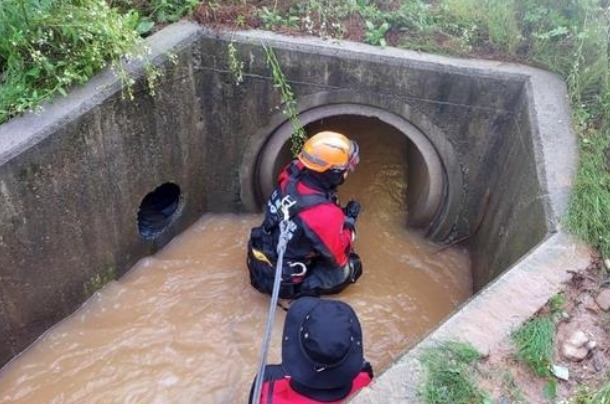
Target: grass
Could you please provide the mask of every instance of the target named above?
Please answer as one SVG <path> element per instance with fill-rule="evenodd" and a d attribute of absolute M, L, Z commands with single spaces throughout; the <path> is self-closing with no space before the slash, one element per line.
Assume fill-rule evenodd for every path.
<path fill-rule="evenodd" d="M 427 349 L 422 353 L 420 360 L 426 370 L 426 378 L 421 387 L 420 394 L 425 403 L 432 404 L 470 404 L 487 402 L 487 395 L 479 389 L 474 380 L 473 375 L 477 361 L 483 357 L 473 346 L 458 342 L 445 342 L 435 347 Z"/>
<path fill-rule="evenodd" d="M 546 377 L 550 375 L 550 367 L 552 360 L 555 337 L 555 326 L 553 322 L 550 318 L 545 316 L 533 318 L 516 330 L 512 335 L 512 340 L 516 350 L 516 358 L 526 364 L 537 376 Z"/>
<path fill-rule="evenodd" d="M 609 160 L 608 149 L 610 145 L 610 130 L 605 131 L 596 131 L 581 140 L 581 163 L 580 163 L 567 217 L 565 223 L 567 227 L 571 232 L 590 244 L 597 247 L 604 257 L 610 257 L 610 174 L 608 170 Z"/>
<path fill-rule="evenodd" d="M 610 404 L 610 382 L 607 382 L 604 386 L 594 393 L 591 399 L 590 404 Z"/>
<path fill-rule="evenodd" d="M 597 390 L 592 392 L 590 388 L 584 387 L 579 388 L 574 396 L 570 397 L 566 402 L 566 404 L 610 404 L 610 381 L 607 381 L 602 387 Z"/>

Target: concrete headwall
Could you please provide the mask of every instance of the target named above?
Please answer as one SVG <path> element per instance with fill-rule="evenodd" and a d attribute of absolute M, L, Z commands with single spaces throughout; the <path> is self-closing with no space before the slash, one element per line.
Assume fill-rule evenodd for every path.
<path fill-rule="evenodd" d="M 86 290 L 107 277 L 120 276 L 140 258 L 152 253 L 207 211 L 241 212 L 256 206 L 252 168 L 269 135 L 287 120 L 278 110 L 280 99 L 272 84 L 262 44 L 272 47 L 294 92 L 300 114 L 318 106 L 345 103 L 372 107 L 409 122 L 428 138 L 443 163 L 444 198 L 435 221 L 437 238 L 452 241 L 476 232 L 470 239 L 477 287 L 483 286 L 543 239 L 555 221 L 554 212 L 562 210 L 568 184 L 557 183 L 558 201 L 539 186 L 547 181 L 535 163 L 542 154 L 532 99 L 529 73 L 514 67 L 474 63 L 349 43 L 334 44 L 315 39 L 285 37 L 259 32 L 217 34 L 186 22 L 169 27 L 150 38 L 154 59 L 165 73 L 155 95 L 150 95 L 139 82 L 133 101 L 123 99 L 119 81 L 107 72 L 98 76 L 92 82 L 45 106 L 44 111 L 25 115 L 0 126 L 0 340 L 0 365 L 16 354 L 50 326 L 73 311 L 87 298 Z M 181 187 L 180 209 L 174 221 L 154 240 L 145 239 L 138 234 L 137 213 L 144 196 L 168 181 Z M 232 40 L 245 64 L 245 81 L 237 86 L 230 70 L 227 47 Z M 177 55 L 175 64 L 168 61 L 168 50 Z"/>

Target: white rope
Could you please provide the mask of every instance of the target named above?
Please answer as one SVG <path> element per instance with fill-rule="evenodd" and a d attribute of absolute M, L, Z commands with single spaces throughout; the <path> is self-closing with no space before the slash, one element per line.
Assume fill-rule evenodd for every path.
<path fill-rule="evenodd" d="M 255 383 L 254 392 L 252 397 L 253 403 L 261 403 L 261 393 L 269 344 L 277 306 L 278 302 L 282 271 L 283 261 L 283 257 L 289 238 L 289 231 L 288 222 L 290 218 L 288 209 L 297 202 L 293 201 L 287 195 L 282 201 L 282 207 L 283 219 L 279 224 L 280 228 L 280 232 L 277 249 L 278 257 L 275 273 L 274 282 L 271 299 L 265 336 L 262 344 L 258 370 Z"/>

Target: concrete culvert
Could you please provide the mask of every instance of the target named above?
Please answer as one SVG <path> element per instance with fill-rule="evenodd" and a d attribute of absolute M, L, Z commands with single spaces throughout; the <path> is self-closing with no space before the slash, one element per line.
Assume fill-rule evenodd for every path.
<path fill-rule="evenodd" d="M 404 215 L 392 224 L 421 228 L 429 240 L 469 247 L 473 274 L 466 293 L 451 301 L 444 286 L 456 271 L 431 271 L 427 264 L 400 278 L 412 288 L 408 290 L 391 276 L 382 276 L 366 288 L 360 281 L 339 298 L 352 301 L 365 324 L 402 344 L 407 334 L 390 326 L 388 319 L 406 319 L 420 296 L 433 303 L 444 299 L 448 310 L 433 318 L 426 316 L 425 330 L 407 344 L 415 348 L 391 356 L 369 390 L 355 398 L 355 402 L 416 402 L 417 349 L 442 339 L 460 339 L 485 352 L 541 307 L 577 269 L 588 263 L 588 251 L 563 232 L 559 221 L 566 208 L 576 165 L 576 139 L 571 130 L 565 84 L 555 75 L 532 68 L 488 61 L 462 60 L 358 44 L 278 35 L 259 31 L 220 33 L 182 22 L 151 36 L 152 57 L 165 72 L 154 97 L 146 92 L 144 81 L 137 81 L 134 101 L 121 98 L 120 80 L 107 73 L 46 106 L 43 113 L 25 115 L 0 126 L 0 341 L 0 364 L 6 364 L 42 334 L 75 311 L 87 299 L 82 286 L 114 268 L 119 277 L 137 262 L 166 300 L 158 309 L 167 310 L 144 336 L 156 335 L 160 323 L 169 331 L 160 351 L 141 349 L 126 360 L 140 371 L 143 351 L 151 361 L 192 364 L 188 372 L 205 371 L 201 379 L 210 378 L 209 370 L 190 360 L 199 350 L 183 351 L 184 343 L 209 342 L 213 368 L 223 367 L 218 385 L 229 386 L 236 375 L 249 380 L 255 360 L 229 362 L 239 351 L 256 351 L 263 325 L 256 310 L 268 304 L 267 296 L 251 297 L 244 261 L 248 229 L 260 223 L 261 208 L 280 165 L 290 158 L 286 146 L 291 130 L 285 116 L 277 109 L 281 99 L 273 87 L 263 46 L 272 47 L 295 96 L 295 108 L 308 133 L 329 128 L 347 132 L 364 127 L 379 129 L 381 135 L 357 134 L 359 142 L 390 143 L 400 157 L 395 166 L 404 169 L 406 189 L 396 184 L 389 207 Z M 123 284 L 138 276 L 136 271 L 106 286 L 109 297 L 98 303 L 121 316 L 138 313 L 132 302 L 148 303 L 149 292 L 133 289 L 126 294 Z M 181 247 L 171 244 L 156 257 L 146 259 L 190 226 L 209 257 L 172 261 L 165 259 Z M 154 395 L 149 386 L 180 389 L 180 398 L 189 392 L 200 401 L 192 375 L 177 379 L 168 372 L 162 379 L 154 375 L 141 391 Z M 243 83 L 236 87 L 229 65 L 227 47 L 231 42 L 241 60 L 248 61 Z M 374 253 L 386 254 L 386 239 L 362 232 L 359 240 Z M 176 285 L 187 290 L 210 294 L 211 304 L 186 304 Z M 241 301 L 239 310 L 224 315 L 218 299 L 228 296 Z M 122 361 L 126 335 L 115 330 L 116 360 Z M 414 277 L 423 274 L 434 280 L 435 292 L 418 287 Z M 218 217 L 196 222 L 205 212 L 237 217 L 229 226 Z M 363 201 L 362 226 L 367 219 L 377 201 Z M 91 340 L 96 342 L 101 321 L 91 318 Z M 210 317 L 223 327 L 202 327 L 197 319 Z M 400 311 L 375 302 L 377 298 L 406 306 Z M 64 362 L 52 359 L 49 365 L 33 360 L 45 372 Z M 407 266 L 410 256 L 393 249 L 397 261 Z M 358 306 L 363 292 L 372 293 L 372 303 Z M 216 284 L 230 279 L 233 295 Z M 231 337 L 243 343 L 237 348 L 225 349 Z M 206 282 L 194 282 L 205 270 L 212 272 Z M 361 197 L 375 196 L 378 188 L 367 188 Z M 98 385 L 99 373 L 95 373 L 88 386 Z M 378 341 L 366 348 L 372 355 L 379 346 Z M 231 314 L 252 314 L 242 322 Z M 94 363 L 109 371 L 106 359 Z M 175 65 L 166 59 L 167 53 L 176 55 Z M 220 238 L 224 230 L 240 235 Z M 345 182 L 346 199 L 354 192 Z M 90 298 L 84 308 L 99 304 Z M 439 257 L 433 244 L 429 256 Z M 188 319 L 172 326 L 181 315 Z M 389 297 L 388 287 L 399 291 Z M 247 332 L 235 331 L 245 323 Z M 227 276 L 214 271 L 222 266 Z M 279 320 L 274 335 L 281 335 Z M 220 395 L 207 401 L 222 402 Z M 108 193 L 113 185 L 121 192 Z M 129 345 L 141 348 L 141 340 Z M 70 377 L 62 368 L 57 374 Z"/>
<path fill-rule="evenodd" d="M 448 201 L 460 199 L 454 195 L 450 198 L 447 194 L 450 188 L 447 183 L 447 170 L 431 142 L 414 126 L 403 119 L 380 109 L 364 105 L 348 104 L 322 106 L 302 113 L 299 117 L 307 134 L 311 135 L 324 130 L 332 130 L 340 132 L 360 142 L 367 138 L 371 128 L 377 128 L 376 132 L 382 135 L 368 140 L 394 147 L 394 143 L 385 138 L 385 134 L 402 136 L 404 141 L 402 146 L 406 151 L 404 165 L 409 167 L 407 181 L 409 185 L 406 207 L 409 213 L 405 225 L 425 230 L 428 235 L 435 234 L 443 225 L 440 213 L 450 208 L 446 205 Z M 258 156 L 254 170 L 255 193 L 257 206 L 261 207 L 266 195 L 270 194 L 279 172 L 292 158 L 290 138 L 293 130 L 290 122 L 285 122 L 270 134 Z M 363 147 L 361 152 L 362 158 L 366 158 L 367 148 Z M 454 187 L 454 193 L 462 192 L 460 186 Z"/>

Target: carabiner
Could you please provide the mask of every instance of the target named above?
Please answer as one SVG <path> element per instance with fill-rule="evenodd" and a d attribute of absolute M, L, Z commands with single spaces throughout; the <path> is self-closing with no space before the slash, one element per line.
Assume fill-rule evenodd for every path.
<path fill-rule="evenodd" d="M 303 277 L 305 276 L 307 272 L 307 268 L 306 265 L 300 262 L 292 262 L 288 264 L 291 268 L 297 266 L 301 268 L 301 272 L 291 274 L 292 277 Z"/>
<path fill-rule="evenodd" d="M 290 220 L 289 208 L 296 204 L 296 200 L 293 199 L 290 195 L 286 195 L 281 201 L 281 210 L 283 214 L 283 220 L 286 221 Z"/>

